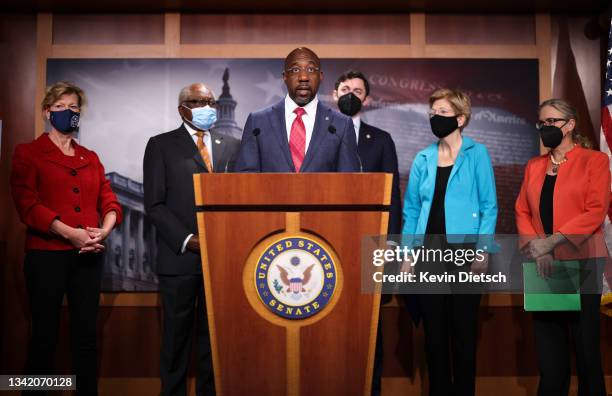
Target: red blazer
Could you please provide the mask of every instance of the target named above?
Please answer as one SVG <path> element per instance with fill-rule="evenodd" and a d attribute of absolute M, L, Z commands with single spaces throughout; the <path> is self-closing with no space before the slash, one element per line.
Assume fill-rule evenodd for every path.
<path fill-rule="evenodd" d="M 558 245 L 555 249 L 555 257 L 559 259 L 580 259 L 596 257 L 609 257 L 602 229 L 610 201 L 610 168 L 608 154 L 577 146 L 566 154 L 567 161 L 560 165 L 553 195 L 553 232 L 561 232 L 570 242 Z M 544 231 L 540 216 L 539 206 L 541 191 L 544 182 L 549 155 L 547 154 L 531 159 L 527 164 L 524 178 L 515 208 L 517 226 L 520 237 L 519 247 L 524 247 L 530 240 L 545 237 Z"/>
<path fill-rule="evenodd" d="M 74 227 L 99 227 L 104 216 L 110 211 L 116 211 L 118 225 L 123 217 L 121 207 L 111 188 L 103 167 L 95 153 L 72 141 L 75 149 L 75 157 L 66 156 L 50 139 L 47 133 L 43 134 L 32 142 L 18 145 L 14 152 L 10 182 L 14 201 L 21 220 L 27 227 L 25 249 L 66 250 L 75 248 L 68 241 L 50 232 L 50 226 L 54 219 L 58 218 L 67 225 Z"/>

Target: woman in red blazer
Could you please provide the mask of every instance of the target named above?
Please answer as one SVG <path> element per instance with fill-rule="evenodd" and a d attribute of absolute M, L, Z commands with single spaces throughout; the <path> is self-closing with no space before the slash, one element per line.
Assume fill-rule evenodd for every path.
<path fill-rule="evenodd" d="M 104 168 L 95 153 L 85 148 L 72 139 L 72 132 L 78 127 L 81 109 L 85 101 L 84 92 L 70 83 L 60 82 L 48 88 L 42 103 L 42 111 L 51 124 L 51 131 L 43 134 L 32 142 L 17 146 L 14 153 L 11 177 L 12 194 L 19 216 L 27 228 L 26 233 L 24 270 L 32 317 L 32 332 L 25 374 L 53 374 L 60 312 L 63 296 L 67 295 L 70 317 L 73 371 L 77 378 L 77 394 L 97 395 L 96 376 L 96 324 L 102 269 L 101 253 L 104 249 L 103 242 L 122 216 L 121 207 L 105 176 Z"/>
<path fill-rule="evenodd" d="M 548 153 L 532 159 L 527 164 L 523 183 L 515 205 L 517 226 L 520 239 L 520 247 L 526 255 L 536 260 L 539 275 L 547 279 L 553 271 L 552 259 L 569 260 L 580 260 L 583 272 L 592 274 L 581 286 L 581 312 L 534 312 L 533 318 L 540 375 L 538 396 L 559 396 L 568 394 L 570 381 L 570 344 L 568 332 L 573 336 L 576 352 L 580 395 L 606 396 L 600 350 L 600 306 L 603 263 L 609 255 L 605 243 L 602 228 L 610 200 L 610 172 L 608 154 L 582 147 L 585 140 L 577 132 L 577 114 L 575 109 L 563 100 L 551 99 L 540 104 L 538 127 L 543 145 L 551 149 Z"/>

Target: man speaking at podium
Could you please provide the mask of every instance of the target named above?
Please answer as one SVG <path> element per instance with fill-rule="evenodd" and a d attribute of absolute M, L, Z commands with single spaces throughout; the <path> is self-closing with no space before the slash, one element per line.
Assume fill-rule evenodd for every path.
<path fill-rule="evenodd" d="M 293 50 L 285 59 L 283 77 L 288 93 L 284 99 L 272 106 L 249 115 L 244 128 L 240 150 L 236 161 L 235 172 L 359 172 L 361 167 L 357 151 L 355 132 L 352 119 L 319 102 L 316 94 L 323 76 L 319 58 L 311 49 L 299 47 Z"/>

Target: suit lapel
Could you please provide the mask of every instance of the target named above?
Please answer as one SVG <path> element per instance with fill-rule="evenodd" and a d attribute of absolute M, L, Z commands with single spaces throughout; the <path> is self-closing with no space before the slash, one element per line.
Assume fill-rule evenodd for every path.
<path fill-rule="evenodd" d="M 175 132 L 175 137 L 177 140 L 178 146 L 182 152 L 189 156 L 196 162 L 197 166 L 198 172 L 207 172 L 207 169 L 203 160 L 192 137 L 186 128 L 182 124 Z"/>
<path fill-rule="evenodd" d="M 468 137 L 462 137 L 462 145 L 459 154 L 456 159 L 453 168 L 449 177 L 448 183 L 450 183 L 454 176 L 458 171 L 461 167 L 465 159 L 465 152 L 469 149 L 474 146 L 474 142 Z"/>
<path fill-rule="evenodd" d="M 429 181 L 428 185 L 435 191 L 435 181 L 437 172 L 438 154 L 438 144 L 430 147 L 430 150 L 427 150 L 426 157 L 427 161 L 427 176 L 426 176 Z M 433 197 L 433 192 L 432 195 Z"/>
<path fill-rule="evenodd" d="M 47 132 L 45 133 L 37 139 L 37 143 L 45 159 L 49 161 L 68 168 L 77 169 L 84 167 L 90 163 L 89 159 L 84 150 L 76 141 L 72 140 L 75 153 L 74 157 L 67 156 L 62 153 L 59 147 L 54 144 L 49 137 Z M 74 160 L 78 158 L 78 161 Z"/>
<path fill-rule="evenodd" d="M 293 172 L 295 172 L 295 168 L 291 158 L 288 140 L 287 137 L 285 118 L 284 100 L 282 100 L 272 107 L 272 111 L 269 119 L 271 126 L 271 130 L 279 144 L 284 157 Z"/>
<path fill-rule="evenodd" d="M 532 167 L 534 168 L 531 178 L 529 188 L 533 189 L 533 193 L 536 198 L 532 207 L 532 218 L 534 218 L 537 226 L 536 231 L 542 235 L 544 235 L 544 229 L 541 218 L 539 203 L 540 203 L 542 187 L 546 176 L 546 169 L 548 164 L 547 160 L 539 161 Z M 558 187 L 553 192 L 553 204 L 554 206 L 555 197 Z M 556 183 L 560 182 L 558 175 Z M 553 217 L 553 227 L 554 225 L 554 215 Z"/>
<path fill-rule="evenodd" d="M 213 162 L 213 168 L 215 172 L 225 172 L 226 164 L 225 155 L 226 146 L 223 135 L 216 132 L 211 132 L 211 139 Z"/>
<path fill-rule="evenodd" d="M 317 103 L 317 107 L 315 121 L 311 138 L 301 169 L 302 170 L 306 170 L 312 159 L 316 154 L 318 147 L 325 138 L 328 131 L 329 117 L 328 113 L 330 109 L 323 106 L 320 101 Z"/>
<path fill-rule="evenodd" d="M 373 144 L 373 135 L 370 136 L 369 125 L 365 124 L 362 119 L 358 136 L 358 152 L 361 159 L 363 163 L 364 171 L 368 171 L 369 167 L 367 166 L 369 155 L 368 155 Z"/>

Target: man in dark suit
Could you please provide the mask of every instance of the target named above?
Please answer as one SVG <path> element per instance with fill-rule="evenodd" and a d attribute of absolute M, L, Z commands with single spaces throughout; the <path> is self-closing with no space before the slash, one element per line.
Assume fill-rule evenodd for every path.
<path fill-rule="evenodd" d="M 236 164 L 236 171 L 241 172 L 360 172 L 360 167 L 353 124 L 349 118 L 319 102 L 316 94 L 323 76 L 319 58 L 313 51 L 307 48 L 296 48 L 285 58 L 283 77 L 288 93 L 284 99 L 270 107 L 249 115 L 244 128 L 241 145 Z"/>
<path fill-rule="evenodd" d="M 197 364 L 196 395 L 215 395 L 214 381 L 204 296 L 193 182 L 193 174 L 207 172 L 225 172 L 232 169 L 232 161 L 239 147 L 239 140 L 209 130 L 216 120 L 215 99 L 213 92 L 203 84 L 197 83 L 181 89 L 178 110 L 183 122 L 179 128 L 150 138 L 146 148 L 144 160 L 144 196 L 146 213 L 156 228 L 158 245 L 157 268 L 162 305 L 163 327 L 160 365 L 162 389 L 162 395 L 186 395 L 186 376 L 191 353 L 191 339 L 195 318 L 197 317 L 196 341 L 197 349 Z"/>
<path fill-rule="evenodd" d="M 380 129 L 365 123 L 361 119 L 361 109 L 370 103 L 370 89 L 368 80 L 363 73 L 356 71 L 348 71 L 339 77 L 335 84 L 335 89 L 333 93 L 333 97 L 342 113 L 352 118 L 358 143 L 358 151 L 364 172 L 376 172 L 393 173 L 393 178 L 391 200 L 391 206 L 389 216 L 388 234 L 400 234 L 402 217 L 399 181 L 398 160 L 395 145 L 390 134 Z M 372 395 L 380 395 L 381 390 L 382 362 L 383 355 L 381 327 L 379 321 L 379 328 L 376 347 L 375 361 L 372 388 Z M 381 304 L 390 301 L 390 294 L 382 294 Z M 391 237 L 388 244 L 394 244 Z"/>

